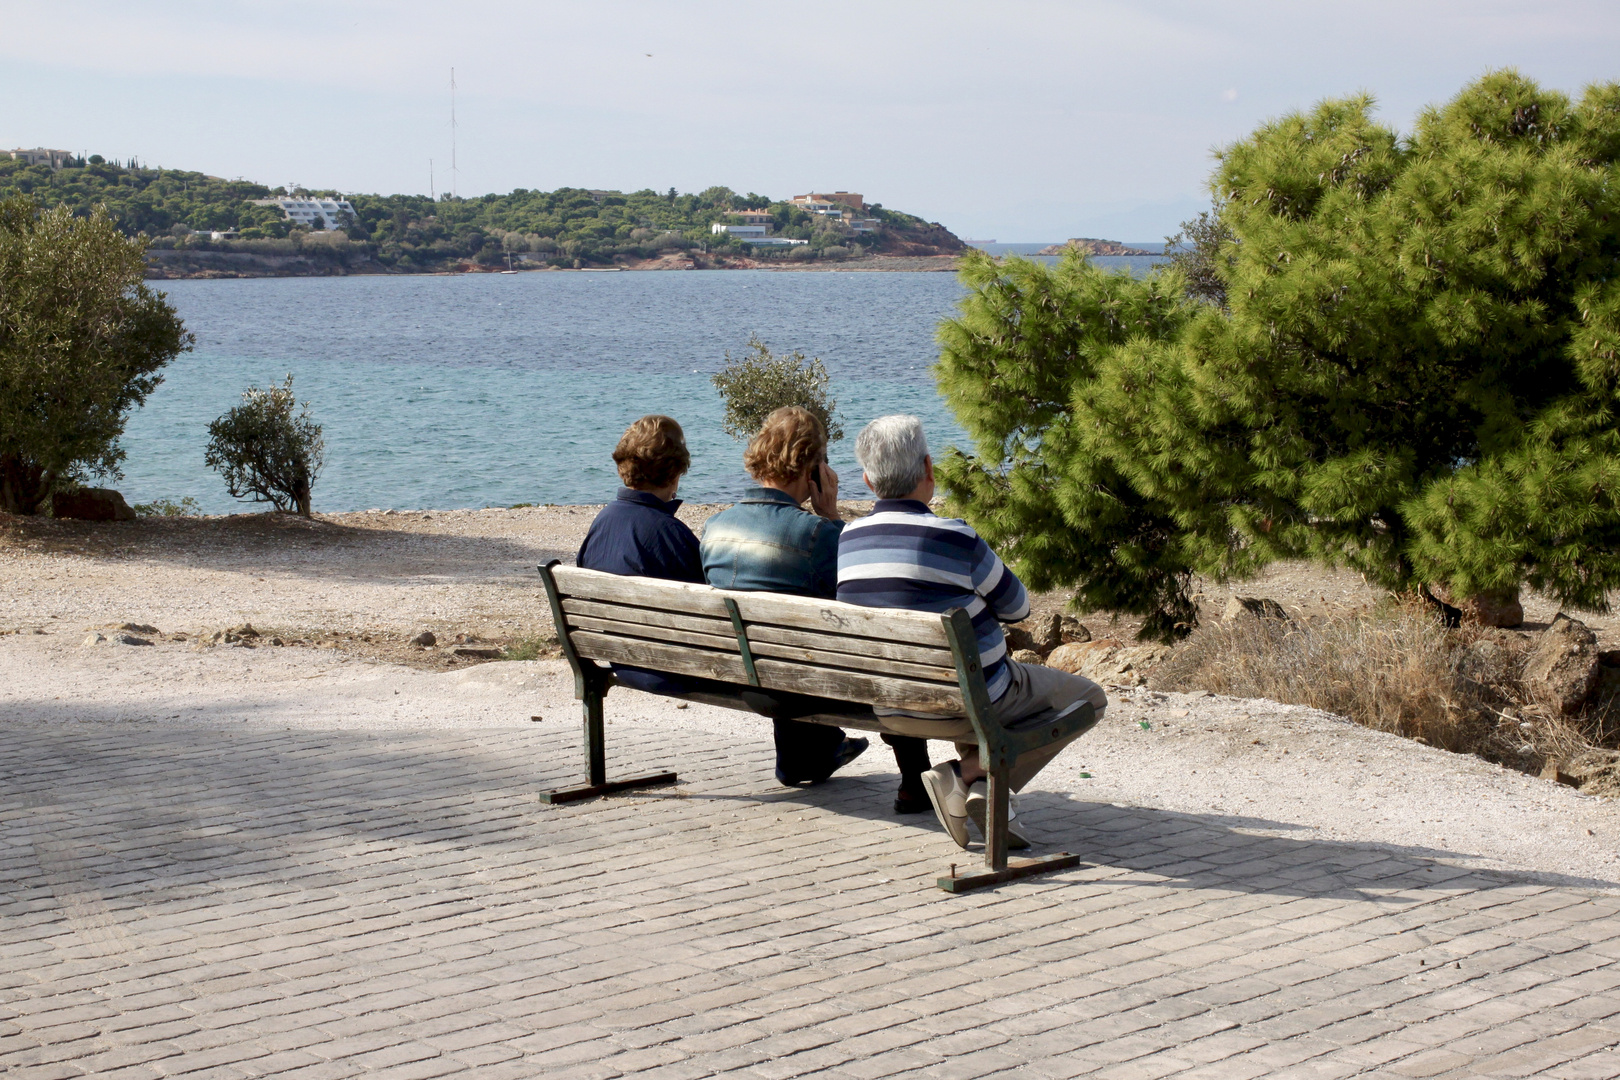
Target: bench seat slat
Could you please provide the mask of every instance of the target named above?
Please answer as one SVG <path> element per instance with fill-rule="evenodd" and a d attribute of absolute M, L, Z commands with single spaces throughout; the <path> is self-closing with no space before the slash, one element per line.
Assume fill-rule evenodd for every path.
<path fill-rule="evenodd" d="M 754 663 L 762 687 L 842 700 L 867 702 L 882 708 L 902 709 L 956 716 L 964 712 L 959 686 L 809 666 L 760 656 Z M 578 655 L 589 659 L 640 666 L 656 670 L 715 679 L 738 684 L 748 683 L 740 655 L 736 653 L 620 637 L 579 629 L 569 636 Z"/>
<path fill-rule="evenodd" d="M 793 629 L 756 623 L 747 627 L 749 639 L 756 651 L 763 652 L 765 643 L 843 654 L 860 659 L 879 658 L 948 669 L 951 679 L 955 678 L 952 656 L 947 649 L 904 644 L 866 637 Z M 570 615 L 570 625 L 585 625 L 573 621 L 580 617 L 591 617 L 660 628 L 669 628 L 729 636 L 734 633 L 729 619 L 677 614 L 644 607 L 569 598 L 563 601 L 563 609 Z M 657 634 L 634 634 L 656 638 Z"/>
<path fill-rule="evenodd" d="M 743 621 L 751 625 L 756 623 L 857 636 L 871 636 L 898 643 L 949 648 L 939 616 L 925 613 L 863 607 L 813 598 L 761 593 L 723 592 L 706 585 L 659 581 L 651 590 L 649 579 L 621 576 L 559 565 L 552 570 L 561 597 L 645 606 L 691 615 L 729 618 L 723 599 L 728 597 L 736 601 Z"/>

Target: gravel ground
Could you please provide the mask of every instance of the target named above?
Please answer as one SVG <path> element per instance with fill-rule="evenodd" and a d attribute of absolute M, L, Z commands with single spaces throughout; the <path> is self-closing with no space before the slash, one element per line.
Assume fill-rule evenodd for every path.
<path fill-rule="evenodd" d="M 593 507 L 545 507 L 514 510 L 348 514 L 303 521 L 277 514 L 103 524 L 0 519 L 0 723 L 341 727 L 479 727 L 576 723 L 571 680 L 561 661 L 474 663 L 404 644 L 422 629 L 507 642 L 550 632 L 534 565 L 573 553 L 595 512 Z M 1250 831 L 1405 849 L 1461 865 L 1561 875 L 1603 888 L 1620 888 L 1620 803 L 1360 727 L 1314 710 L 1262 701 L 1139 691 L 1118 693 L 1103 724 L 1040 776 L 1036 788 L 1068 797 L 1072 804 L 1041 797 L 1030 823 L 1095 802 L 1130 804 L 1217 817 Z M 696 726 L 723 742 L 769 741 L 769 729 L 756 717 L 616 690 L 609 700 L 610 738 L 656 739 L 677 725 Z M 1284 566 L 1239 592 L 1271 596 L 1298 610 L 1376 599 L 1356 577 Z M 153 646 L 81 645 L 87 632 L 127 622 L 157 626 Z M 248 647 L 205 644 L 212 632 L 245 622 L 297 645 Z M 863 774 L 894 771 L 886 749 L 878 745 L 850 768 Z M 715 508 L 687 507 L 681 516 L 697 527 Z M 1529 617 L 1545 620 L 1552 612 L 1533 599 Z M 1600 637 L 1612 637 L 1609 619 L 1592 619 Z M 1226 591 L 1207 600 L 1218 609 Z"/>

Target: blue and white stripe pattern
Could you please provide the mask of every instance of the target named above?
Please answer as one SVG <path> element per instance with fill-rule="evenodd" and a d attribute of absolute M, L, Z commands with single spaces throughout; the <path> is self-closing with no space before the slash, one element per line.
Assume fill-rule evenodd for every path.
<path fill-rule="evenodd" d="M 990 699 L 999 699 L 1009 686 L 1005 638 L 999 623 L 1019 621 L 1029 616 L 1028 596 L 1023 584 L 965 521 L 937 517 L 919 500 L 894 499 L 877 501 L 873 514 L 846 525 L 839 542 L 837 600 L 864 606 L 896 608 L 943 613 L 953 608 L 964 608 L 972 618 Z"/>

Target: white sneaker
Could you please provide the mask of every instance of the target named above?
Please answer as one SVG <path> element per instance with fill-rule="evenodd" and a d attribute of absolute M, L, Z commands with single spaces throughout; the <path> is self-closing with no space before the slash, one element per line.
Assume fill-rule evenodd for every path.
<path fill-rule="evenodd" d="M 987 780 L 981 779 L 972 784 L 964 801 L 966 815 L 972 821 L 982 836 L 988 839 L 986 824 L 988 800 Z M 1022 849 L 1030 847 L 1030 842 L 1021 831 L 1017 817 L 1018 796 L 1013 794 L 1009 796 L 1009 809 L 1007 825 L 1008 849 Z"/>
<path fill-rule="evenodd" d="M 939 821 L 959 847 L 966 849 L 969 842 L 967 809 L 966 805 L 967 791 L 960 778 L 959 763 L 952 759 L 920 774 L 922 781 Z"/>

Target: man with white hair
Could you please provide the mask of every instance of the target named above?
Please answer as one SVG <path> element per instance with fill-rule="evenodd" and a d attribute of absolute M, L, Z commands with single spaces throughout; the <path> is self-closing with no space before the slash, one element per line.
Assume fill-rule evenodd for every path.
<path fill-rule="evenodd" d="M 1001 624 L 1027 619 L 1030 609 L 1025 587 L 966 521 L 936 517 L 928 508 L 935 491 L 933 466 L 919 418 L 893 414 L 873 420 L 857 436 L 855 451 L 866 485 L 878 496 L 873 514 L 845 525 L 839 544 L 837 599 L 858 605 L 939 612 L 962 607 L 973 621 L 982 668 L 998 722 L 1009 728 L 1033 716 L 1063 713 L 1089 701 L 1100 718 L 1108 703 L 1102 688 L 1086 678 L 1037 665 L 1027 665 L 1009 659 Z M 955 740 L 960 760 L 945 762 L 923 774 L 924 785 L 940 822 L 960 847 L 967 847 L 969 819 L 984 833 L 988 789 L 970 724 L 965 720 L 886 714 L 882 722 L 897 734 Z M 1018 792 L 1077 735 L 1020 756 L 1010 776 L 1011 789 Z M 1009 816 L 1008 846 L 1019 848 L 1030 846 L 1013 809 Z"/>

